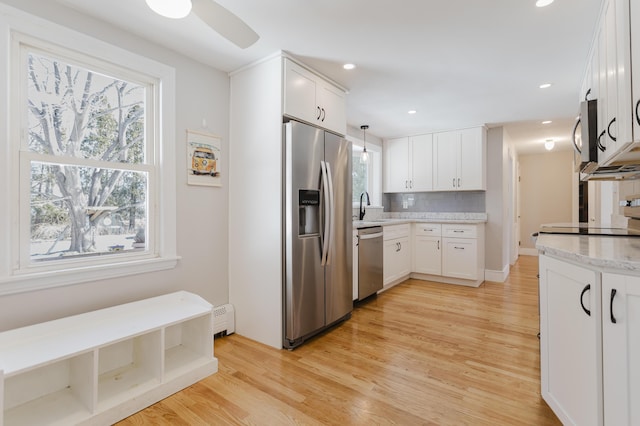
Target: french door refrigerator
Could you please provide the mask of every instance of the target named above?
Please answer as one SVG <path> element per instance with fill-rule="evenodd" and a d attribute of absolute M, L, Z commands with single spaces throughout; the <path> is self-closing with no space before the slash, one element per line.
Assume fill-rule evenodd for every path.
<path fill-rule="evenodd" d="M 350 317 L 353 305 L 352 292 L 352 182 L 351 143 L 337 135 L 293 120 L 284 124 L 284 234 L 284 281 L 283 286 L 284 308 L 284 348 L 293 349 L 310 337 Z"/>

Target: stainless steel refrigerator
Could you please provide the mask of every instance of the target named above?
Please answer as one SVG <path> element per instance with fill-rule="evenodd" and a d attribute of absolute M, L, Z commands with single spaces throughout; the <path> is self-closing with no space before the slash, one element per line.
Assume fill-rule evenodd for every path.
<path fill-rule="evenodd" d="M 352 182 L 351 143 L 332 133 L 295 121 L 290 121 L 284 124 L 284 228 L 284 281 L 283 286 L 284 308 L 284 348 L 291 349 L 301 344 L 310 337 L 350 317 L 353 305 L 352 292 Z"/>

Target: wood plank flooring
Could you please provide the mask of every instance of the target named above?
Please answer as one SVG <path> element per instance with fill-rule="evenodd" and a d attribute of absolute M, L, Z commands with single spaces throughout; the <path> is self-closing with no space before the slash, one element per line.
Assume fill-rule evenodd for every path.
<path fill-rule="evenodd" d="M 560 425 L 559 421 L 540 397 L 538 318 L 537 257 L 521 256 L 505 283 L 484 282 L 478 289 L 416 280 L 409 280 L 356 307 L 350 320 L 293 351 L 277 350 L 234 334 L 215 341 L 214 352 L 219 361 L 218 373 L 120 422 L 119 426 L 138 425 L 287 425 Z"/>

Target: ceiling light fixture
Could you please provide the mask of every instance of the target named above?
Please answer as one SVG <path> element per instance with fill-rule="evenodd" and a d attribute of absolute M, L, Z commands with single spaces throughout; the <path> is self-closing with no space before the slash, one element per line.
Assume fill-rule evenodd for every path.
<path fill-rule="evenodd" d="M 539 7 L 544 7 L 550 5 L 555 0 L 537 0 L 536 2 L 536 6 Z"/>
<path fill-rule="evenodd" d="M 417 112 L 416 110 L 410 110 L 409 109 L 408 114 L 412 114 L 411 115 L 418 113 Z"/>
<path fill-rule="evenodd" d="M 545 120 L 547 121 L 543 121 L 542 124 L 545 125 L 551 124 L 553 122 L 550 120 Z"/>
<path fill-rule="evenodd" d="M 145 0 L 149 8 L 156 13 L 167 18 L 178 19 L 186 17 L 190 13 L 192 6 L 191 0 Z"/>
<path fill-rule="evenodd" d="M 553 85 L 550 83 L 544 83 L 539 86 L 540 89 L 545 89 L 550 87 Z"/>
<path fill-rule="evenodd" d="M 361 163 L 367 163 L 369 159 L 369 155 L 366 148 L 366 130 L 370 127 L 367 125 L 361 125 L 360 127 L 363 132 L 363 150 L 360 159 Z"/>
<path fill-rule="evenodd" d="M 546 150 L 550 151 L 551 150 L 554 148 L 555 143 L 553 139 L 547 139 L 544 145 Z"/>
<path fill-rule="evenodd" d="M 343 65 L 343 68 L 346 70 L 352 70 L 356 68 L 355 64 L 349 63 L 347 63 Z"/>

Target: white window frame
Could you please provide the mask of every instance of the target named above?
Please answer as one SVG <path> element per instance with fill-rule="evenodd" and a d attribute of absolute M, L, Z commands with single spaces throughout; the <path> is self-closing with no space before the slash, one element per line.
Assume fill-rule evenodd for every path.
<path fill-rule="evenodd" d="M 367 143 L 367 150 L 369 153 L 368 176 L 367 183 L 370 200 L 372 207 L 382 207 L 382 148 L 374 144 Z M 358 139 L 348 136 L 347 139 L 352 142 L 352 153 L 354 157 L 359 156 L 363 150 L 364 142 Z M 359 208 L 359 202 L 353 202 L 353 208 Z"/>
<path fill-rule="evenodd" d="M 0 206 L 0 235 L 5 235 L 0 242 L 0 295 L 24 292 L 38 289 L 68 285 L 174 268 L 177 263 L 176 241 L 175 80 L 175 70 L 168 66 L 12 8 L 0 4 L 0 41 L 11 48 L 4 55 L 0 55 L 0 79 L 7 84 L 0 86 L 0 99 L 8 99 L 0 107 L 0 128 L 8 129 L 2 136 L 0 162 L 0 199 L 9 201 Z M 126 253 L 109 256 L 98 256 L 93 259 L 76 259 L 38 263 L 28 262 L 28 252 L 20 240 L 29 242 L 29 197 L 20 196 L 20 183 L 30 179 L 29 163 L 38 154 L 26 152 L 20 141 L 26 139 L 26 112 L 20 108 L 21 98 L 26 97 L 26 86 L 17 82 L 24 82 L 21 54 L 23 45 L 29 45 L 48 55 L 102 71 L 117 70 L 117 76 L 130 75 L 133 81 L 145 80 L 154 89 L 148 90 L 147 101 L 153 105 L 153 128 L 145 128 L 148 135 L 149 174 L 148 213 L 149 222 L 147 251 L 143 253 Z"/>

